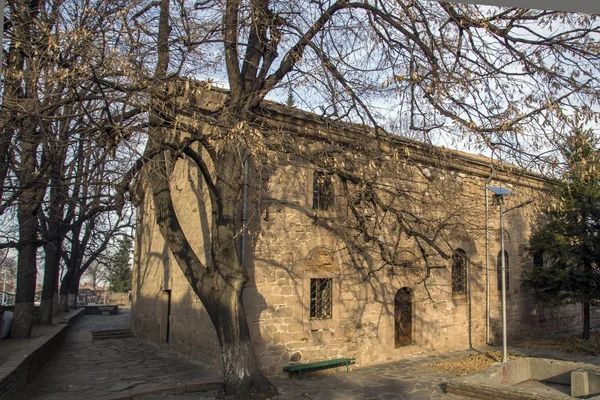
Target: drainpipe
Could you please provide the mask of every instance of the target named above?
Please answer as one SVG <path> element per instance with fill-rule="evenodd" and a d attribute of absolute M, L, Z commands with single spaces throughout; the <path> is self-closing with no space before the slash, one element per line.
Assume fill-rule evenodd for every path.
<path fill-rule="evenodd" d="M 472 338 L 472 313 L 471 290 L 471 283 L 470 276 L 471 270 L 470 265 L 471 265 L 470 261 L 467 256 L 466 262 L 467 284 L 467 290 L 468 312 L 468 319 L 469 333 L 468 331 L 469 348 L 473 349 Z"/>
<path fill-rule="evenodd" d="M 244 162 L 244 174 L 243 193 L 242 216 L 242 221 L 241 219 L 242 227 L 241 248 L 240 255 L 240 262 L 243 268 L 245 267 L 246 253 L 247 224 L 247 211 L 248 189 L 248 158 Z"/>
<path fill-rule="evenodd" d="M 490 175 L 487 179 L 484 187 L 485 195 L 485 239 L 486 243 L 485 250 L 485 259 L 486 281 L 486 344 L 490 345 L 490 279 L 489 256 L 489 197 L 487 188 L 492 179 L 495 174 L 495 170 L 493 166 L 494 165 L 490 165 L 492 171 Z"/>

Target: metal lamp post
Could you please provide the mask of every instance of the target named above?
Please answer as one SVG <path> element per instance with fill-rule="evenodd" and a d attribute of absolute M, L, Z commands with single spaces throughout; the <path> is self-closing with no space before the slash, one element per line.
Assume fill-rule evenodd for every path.
<path fill-rule="evenodd" d="M 534 200 L 527 200 L 505 211 L 504 208 L 504 196 L 514 194 L 511 190 L 501 187 L 491 186 L 486 188 L 494 194 L 494 198 L 500 204 L 500 221 L 501 257 L 501 270 L 502 316 L 503 353 L 502 358 L 502 362 L 504 363 L 508 361 L 507 354 L 507 327 L 506 304 L 506 266 L 505 259 L 504 236 L 504 214 L 516 209 L 532 203 Z"/>
<path fill-rule="evenodd" d="M 502 363 L 507 362 L 507 328 L 506 305 L 506 274 L 504 242 L 504 211 L 503 206 L 504 200 L 504 196 L 513 194 L 513 192 L 505 188 L 492 186 L 487 188 L 494 194 L 494 199 L 497 200 L 500 206 L 500 214 L 501 260 L 501 272 L 502 282 L 501 286 L 502 300 L 501 302 L 502 306 L 502 325 L 503 347 Z"/>

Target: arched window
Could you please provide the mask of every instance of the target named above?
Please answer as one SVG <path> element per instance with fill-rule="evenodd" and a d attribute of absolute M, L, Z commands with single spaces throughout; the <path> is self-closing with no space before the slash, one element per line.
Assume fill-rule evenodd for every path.
<path fill-rule="evenodd" d="M 499 252 L 497 256 L 497 286 L 498 290 L 502 290 L 502 277 L 501 252 Z M 509 281 L 510 283 L 509 274 L 510 269 L 509 266 L 509 258 L 508 254 L 505 250 L 504 253 L 504 258 L 506 273 L 506 289 L 508 292 L 509 286 Z"/>
<path fill-rule="evenodd" d="M 465 251 L 459 248 L 454 251 L 452 258 L 452 294 L 465 294 L 467 291 L 467 256 Z"/>
<path fill-rule="evenodd" d="M 331 174 L 315 170 L 313 178 L 313 201 L 312 208 L 316 210 L 329 210 L 333 208 L 334 198 L 333 176 Z"/>

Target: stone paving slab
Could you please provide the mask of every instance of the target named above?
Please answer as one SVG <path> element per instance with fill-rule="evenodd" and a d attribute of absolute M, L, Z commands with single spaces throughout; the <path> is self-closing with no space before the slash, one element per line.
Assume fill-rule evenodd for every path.
<path fill-rule="evenodd" d="M 388 400 L 465 399 L 464 397 L 445 393 L 446 382 L 455 375 L 441 374 L 421 368 L 425 365 L 441 361 L 461 358 L 478 352 L 493 351 L 501 351 L 502 347 L 485 347 L 475 350 L 467 350 L 454 352 L 446 354 L 430 354 L 374 366 L 358 367 L 353 367 L 350 373 L 341 372 L 325 376 L 313 376 L 306 379 L 299 380 L 295 377 L 291 378 L 272 378 L 271 382 L 278 387 L 281 400 L 350 400 Z M 555 351 L 509 348 L 509 352 L 540 357 L 545 357 L 583 362 L 591 362 L 600 365 L 600 357 L 564 353 Z M 142 398 L 153 399 L 190 400 L 216 400 L 217 391 L 212 391 L 200 393 L 151 395 Z"/>
<path fill-rule="evenodd" d="M 441 355 L 437 354 L 407 359 L 379 365 L 363 367 L 352 367 L 352 371 L 348 373 L 344 371 L 328 375 L 314 375 L 300 380 L 295 377 L 291 378 L 283 377 L 271 378 L 271 382 L 278 387 L 280 400 L 305 400 L 363 400 L 367 399 L 380 400 L 413 400 L 442 399 L 446 398 L 443 388 L 448 379 L 455 376 L 441 374 L 419 368 L 424 365 L 448 359 L 459 358 L 476 352 L 472 350 L 467 350 Z M 199 399 L 212 400 L 216 399 L 217 391 L 200 393 L 186 394 L 165 394 L 161 396 L 148 396 L 147 399 L 160 399 L 183 400 Z"/>
<path fill-rule="evenodd" d="M 75 323 L 57 354 L 21 398 L 26 399 L 58 399 L 62 400 L 106 397 L 123 398 L 139 397 L 156 391 L 165 392 L 177 391 L 184 393 L 200 380 L 219 381 L 219 376 L 216 372 L 175 357 L 148 342 L 134 338 L 120 339 L 92 340 L 91 330 L 129 328 L 129 314 L 126 310 L 116 316 L 86 315 Z M 183 392 L 177 386 L 184 387 Z"/>

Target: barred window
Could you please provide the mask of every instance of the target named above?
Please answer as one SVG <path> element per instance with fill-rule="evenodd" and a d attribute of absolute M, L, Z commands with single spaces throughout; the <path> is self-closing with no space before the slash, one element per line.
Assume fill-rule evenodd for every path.
<path fill-rule="evenodd" d="M 456 249 L 452 257 L 452 294 L 465 294 L 467 291 L 467 256 L 465 251 L 461 249 Z"/>
<path fill-rule="evenodd" d="M 497 256 L 497 286 L 498 290 L 502 290 L 502 265 L 501 252 L 499 252 Z M 509 259 L 508 254 L 505 250 L 504 254 L 504 258 L 506 273 L 505 272 L 506 280 L 506 289 L 508 292 L 510 279 L 509 278 Z"/>
<path fill-rule="evenodd" d="M 316 278 L 314 279 L 310 279 L 310 319 L 332 319 L 332 278 Z"/>
<path fill-rule="evenodd" d="M 333 204 L 334 191 L 333 186 L 333 182 L 332 175 L 324 172 L 317 171 L 314 173 L 313 184 L 313 204 L 312 208 L 320 210 L 328 210 L 332 208 Z"/>

